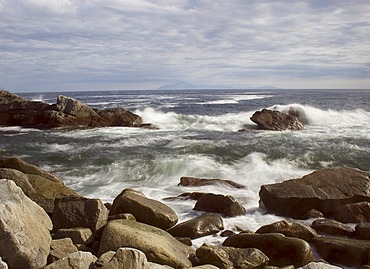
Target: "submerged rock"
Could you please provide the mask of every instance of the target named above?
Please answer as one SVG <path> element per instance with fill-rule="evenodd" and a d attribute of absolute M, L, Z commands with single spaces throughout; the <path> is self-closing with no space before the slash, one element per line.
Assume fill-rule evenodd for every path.
<path fill-rule="evenodd" d="M 318 170 L 299 179 L 293 179 L 278 183 L 261 186 L 259 194 L 262 203 L 269 212 L 280 215 L 296 218 L 300 218 L 308 213 L 307 212 L 313 209 L 317 210 L 330 217 L 335 211 L 339 207 L 343 205 L 364 201 L 370 201 L 370 173 L 352 168 L 329 168 Z"/>
<path fill-rule="evenodd" d="M 303 129 L 303 125 L 299 118 L 295 116 L 276 111 L 265 109 L 261 110 L 263 111 L 258 111 L 254 113 L 250 119 L 257 124 L 259 129 L 279 131 L 284 130 L 292 130 L 294 131 Z"/>
<path fill-rule="evenodd" d="M 38 101 L 30 101 L 6 91 L 1 90 L 0 93 L 0 125 L 7 126 L 18 126 L 40 128 L 45 128 L 66 127 L 73 128 L 82 127 L 99 127 L 116 126 L 141 127 L 142 121 L 141 117 L 129 111 L 122 108 L 113 108 L 102 110 L 92 108 L 75 99 L 61 95 L 57 97 L 57 103 L 52 105 Z"/>
<path fill-rule="evenodd" d="M 236 188 L 240 189 L 241 188 L 245 188 L 247 187 L 243 185 L 230 180 L 214 179 L 199 178 L 191 177 L 182 177 L 181 176 L 179 185 L 182 186 L 198 186 L 217 185 L 224 185 L 228 187 Z"/>

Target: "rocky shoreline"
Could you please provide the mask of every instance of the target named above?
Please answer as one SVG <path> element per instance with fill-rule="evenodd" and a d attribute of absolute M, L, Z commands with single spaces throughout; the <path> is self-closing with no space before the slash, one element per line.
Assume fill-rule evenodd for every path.
<path fill-rule="evenodd" d="M 201 216 L 179 223 L 177 214 L 162 201 L 156 201 L 135 190 L 125 189 L 115 198 L 112 204 L 105 204 L 99 199 L 92 199 L 81 196 L 63 184 L 61 180 L 47 172 L 18 158 L 10 158 L 0 160 L 0 250 L 0 268 L 104 268 L 278 268 L 341 268 L 339 266 L 370 268 L 370 173 L 351 168 L 330 168 L 316 171 L 299 179 L 287 180 L 281 183 L 262 186 L 260 191 L 261 205 L 267 212 L 297 219 L 307 218 L 313 220 L 309 228 L 295 221 L 281 221 L 261 227 L 256 232 L 224 230 L 223 219 L 245 214 L 246 209 L 231 196 L 208 193 L 187 193 L 168 199 L 194 199 L 194 209 L 203 212 Z M 214 184 L 223 185 L 227 188 L 242 189 L 246 187 L 229 180 L 192 178 L 184 177 L 179 182 L 184 186 L 205 186 Z M 220 235 L 226 238 L 220 245 L 205 244 L 196 249 L 192 245 L 192 240 L 214 234 Z"/>

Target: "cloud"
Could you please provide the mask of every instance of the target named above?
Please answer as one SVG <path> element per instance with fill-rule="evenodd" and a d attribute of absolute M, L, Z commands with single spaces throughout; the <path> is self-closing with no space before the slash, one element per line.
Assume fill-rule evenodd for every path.
<path fill-rule="evenodd" d="M 348 85 L 369 85 L 369 68 L 368 64 L 370 27 L 370 5 L 365 1 L 232 1 L 211 1 L 161 0 L 157 1 L 133 0 L 0 0 L 0 81 L 4 86 L 20 90 L 35 89 L 52 90 L 58 88 L 79 89 L 98 86 L 102 89 L 112 87 L 147 87 L 152 88 L 178 80 L 188 81 L 194 84 L 221 84 L 226 87 L 235 85 L 286 85 L 286 80 L 294 82 L 294 87 L 306 79 L 317 80 L 317 87 L 325 80 L 332 82 L 335 89 L 345 77 Z"/>

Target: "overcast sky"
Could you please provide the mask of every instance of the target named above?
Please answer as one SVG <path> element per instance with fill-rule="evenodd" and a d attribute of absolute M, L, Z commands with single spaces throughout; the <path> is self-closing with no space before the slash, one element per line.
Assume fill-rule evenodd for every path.
<path fill-rule="evenodd" d="M 283 88 L 370 88 L 370 0 L 263 1 L 235 0 L 222 1 L 200 0 L 156 0 L 0 0 L 0 88 L 12 91 L 47 91 L 129 89 L 154 89 L 162 85 L 182 81 L 198 85 L 211 85 L 228 88 L 258 87 L 267 85 Z"/>

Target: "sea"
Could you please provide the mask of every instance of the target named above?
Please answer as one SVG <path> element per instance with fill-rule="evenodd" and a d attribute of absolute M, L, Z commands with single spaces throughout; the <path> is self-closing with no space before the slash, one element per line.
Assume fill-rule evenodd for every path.
<path fill-rule="evenodd" d="M 242 216 L 224 219 L 225 229 L 254 231 L 260 227 L 285 218 L 266 213 L 259 205 L 259 192 L 261 185 L 275 183 L 294 178 L 299 178 L 316 170 L 329 167 L 352 167 L 370 172 L 370 90 L 362 90 L 252 89 L 215 89 L 211 90 L 99 91 L 26 93 L 16 93 L 28 99 L 54 103 L 60 94 L 77 99 L 94 108 L 123 107 L 141 116 L 145 123 L 155 124 L 159 129 L 128 128 L 124 127 L 92 128 L 72 130 L 59 129 L 45 130 L 16 127 L 0 127 L 0 151 L 7 156 L 17 156 L 48 171 L 57 176 L 68 186 L 84 196 L 110 202 L 124 189 L 130 188 L 143 192 L 147 197 L 161 201 L 175 210 L 181 222 L 202 214 L 193 210 L 196 201 L 180 199 L 166 199 L 187 192 L 208 192 L 232 196 L 246 208 L 247 213 Z M 306 123 L 302 131 L 274 131 L 258 130 L 250 118 L 254 112 L 267 107 L 284 112 L 292 108 L 300 112 Z M 225 179 L 245 185 L 246 189 L 235 189 L 221 185 L 197 187 L 184 187 L 178 185 L 182 176 Z M 222 238 L 217 235 L 194 240 L 195 245 L 220 242 Z"/>

